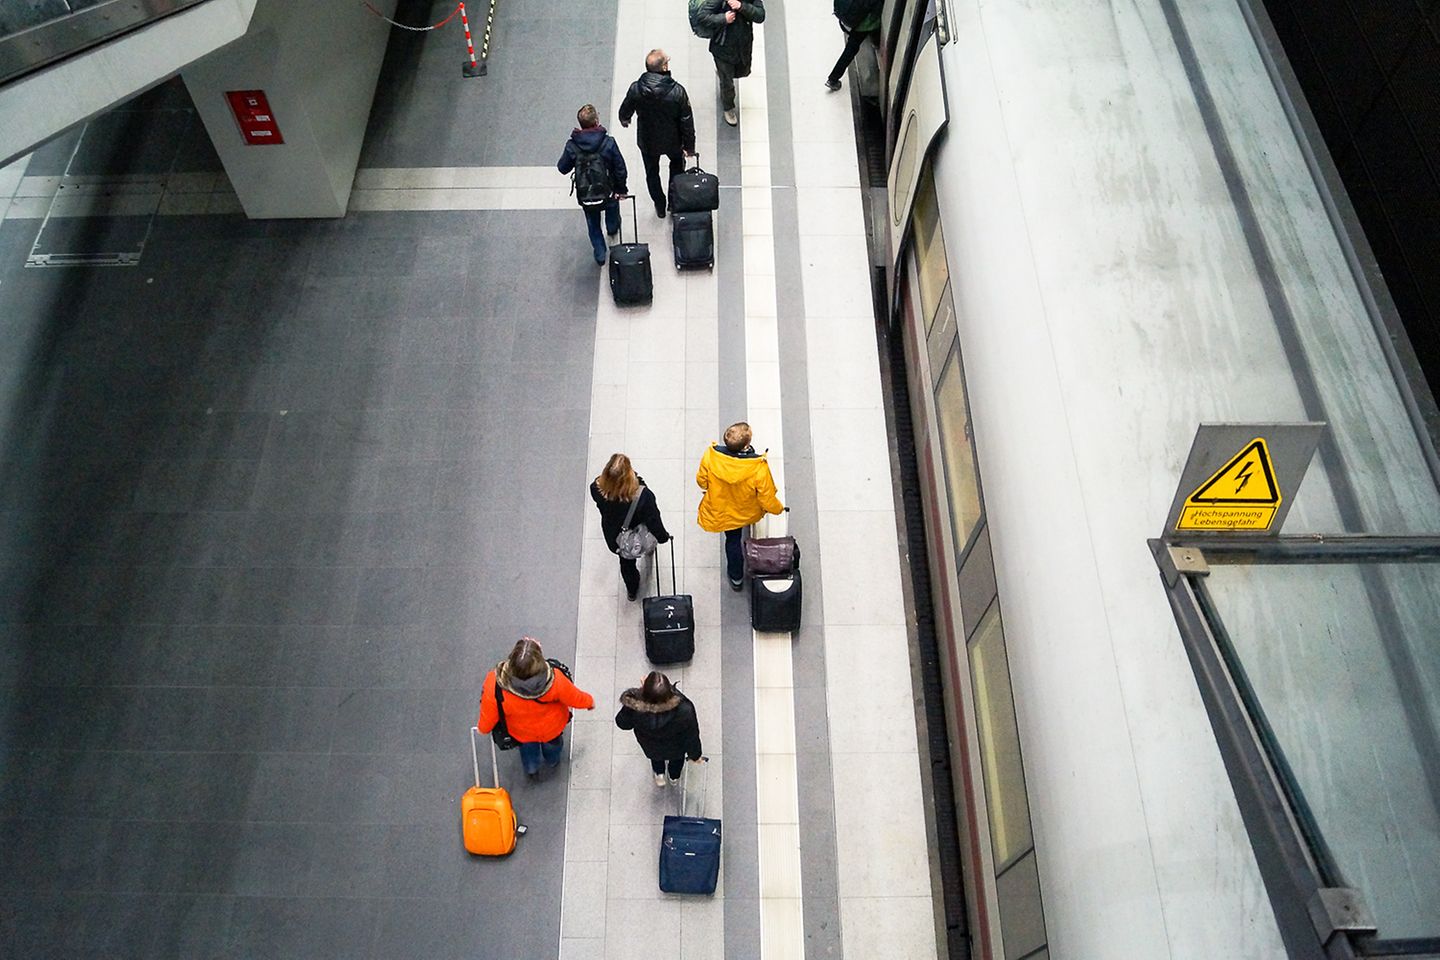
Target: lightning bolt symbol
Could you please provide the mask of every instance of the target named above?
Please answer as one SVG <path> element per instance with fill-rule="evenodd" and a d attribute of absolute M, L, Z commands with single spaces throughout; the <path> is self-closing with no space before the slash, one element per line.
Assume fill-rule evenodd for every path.
<path fill-rule="evenodd" d="M 1239 481 L 1234 492 L 1238 495 L 1248 483 L 1255 466 L 1254 462 L 1247 462 L 1241 472 L 1237 474 L 1236 479 Z"/>

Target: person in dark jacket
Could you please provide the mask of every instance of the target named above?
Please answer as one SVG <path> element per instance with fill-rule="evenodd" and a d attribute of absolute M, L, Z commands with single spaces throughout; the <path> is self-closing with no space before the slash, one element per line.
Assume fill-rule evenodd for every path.
<path fill-rule="evenodd" d="M 700 12 L 697 18 L 710 35 L 709 50 L 715 62 L 725 120 L 731 127 L 738 124 L 735 80 L 749 76 L 751 71 L 753 36 L 752 24 L 763 22 L 766 16 L 762 0 L 719 0 L 716 4 Z"/>
<path fill-rule="evenodd" d="M 620 697 L 621 708 L 614 721 L 621 730 L 633 730 L 639 745 L 651 763 L 656 787 L 664 787 L 667 781 L 673 783 L 680 781 L 685 758 L 698 763 L 703 757 L 697 716 L 692 702 L 674 686 L 665 674 L 653 670 L 645 679 L 641 687 L 628 689 Z"/>
<path fill-rule="evenodd" d="M 835 14 L 846 37 L 844 49 L 825 81 L 826 88 L 833 92 L 841 89 L 841 78 L 855 58 L 866 40 L 870 39 L 878 45 L 880 38 L 882 0 L 836 0 Z"/>
<path fill-rule="evenodd" d="M 628 127 L 632 116 L 639 114 L 637 141 L 645 169 L 647 185 L 659 218 L 666 216 L 666 196 L 659 179 L 659 163 L 662 156 L 669 158 L 669 175 L 671 180 L 685 169 L 685 157 L 694 154 L 695 132 L 691 108 L 685 88 L 670 76 L 668 55 L 656 48 L 646 56 L 646 72 L 631 85 L 619 109 L 621 126 Z"/>
<path fill-rule="evenodd" d="M 577 111 L 578 128 L 574 129 L 557 164 L 557 168 L 563 175 L 575 171 L 579 154 L 599 152 L 610 178 L 611 197 L 603 206 L 583 207 L 596 262 L 603 265 L 607 259 L 607 244 L 601 230 L 601 214 L 603 209 L 605 221 L 605 232 L 614 240 L 621 227 L 619 201 L 627 196 L 627 169 L 618 145 L 599 122 L 596 107 L 588 103 Z"/>
<path fill-rule="evenodd" d="M 590 493 L 600 513 L 603 536 L 610 551 L 618 555 L 617 539 L 632 503 L 637 503 L 631 526 L 643 524 L 660 544 L 670 541 L 671 536 L 664 527 L 655 496 L 636 473 L 628 457 L 620 452 L 611 457 L 602 471 L 590 485 Z M 637 560 L 619 557 L 619 564 L 629 600 L 634 601 L 638 595 L 640 580 Z"/>

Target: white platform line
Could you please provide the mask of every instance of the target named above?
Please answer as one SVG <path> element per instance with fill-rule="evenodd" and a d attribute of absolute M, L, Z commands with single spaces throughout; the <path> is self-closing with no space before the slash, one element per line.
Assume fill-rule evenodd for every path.
<path fill-rule="evenodd" d="M 805 952 L 792 646 L 792 634 L 752 631 L 753 638 L 761 943 L 761 960 L 803 960 Z M 755 29 L 751 77 L 739 81 L 741 180 L 744 199 L 744 301 L 746 352 L 747 418 L 759 446 L 768 447 L 771 469 L 784 502 L 784 445 L 781 408 L 773 206 L 770 202 L 769 127 L 764 28 Z"/>

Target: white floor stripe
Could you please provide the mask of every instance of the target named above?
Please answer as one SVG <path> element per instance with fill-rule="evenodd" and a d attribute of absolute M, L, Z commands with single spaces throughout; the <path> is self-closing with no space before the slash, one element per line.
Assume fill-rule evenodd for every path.
<path fill-rule="evenodd" d="M 762 960 L 804 960 L 804 929 L 791 633 L 753 632 L 761 941 Z M 784 503 L 784 441 L 782 427 L 774 248 L 773 205 L 768 202 L 771 187 L 764 27 L 755 29 L 751 76 L 738 82 L 741 129 L 741 183 L 744 196 L 763 195 L 767 202 L 744 205 L 744 303 L 746 350 L 747 420 L 753 428 L 757 448 L 769 448 L 770 466 Z"/>

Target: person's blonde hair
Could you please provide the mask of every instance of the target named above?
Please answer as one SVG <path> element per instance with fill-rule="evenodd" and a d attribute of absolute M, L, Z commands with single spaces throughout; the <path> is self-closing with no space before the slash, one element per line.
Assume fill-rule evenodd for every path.
<path fill-rule="evenodd" d="M 627 502 L 634 500 L 640 490 L 641 485 L 628 456 L 622 453 L 614 453 L 596 480 L 597 487 L 605 500 Z"/>
<path fill-rule="evenodd" d="M 724 432 L 724 443 L 731 452 L 738 452 L 742 451 L 751 444 L 752 436 L 751 426 L 747 422 L 742 421 L 731 424 Z"/>
<path fill-rule="evenodd" d="M 544 672 L 547 667 L 547 662 L 539 643 L 531 637 L 524 637 L 515 644 L 508 658 L 511 677 L 518 679 L 528 679 Z"/>

